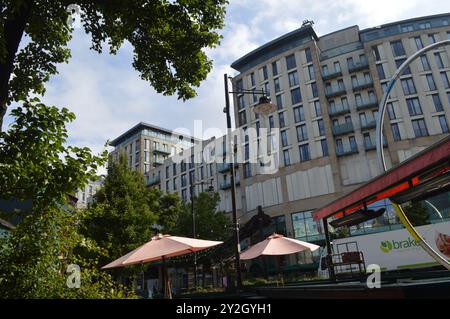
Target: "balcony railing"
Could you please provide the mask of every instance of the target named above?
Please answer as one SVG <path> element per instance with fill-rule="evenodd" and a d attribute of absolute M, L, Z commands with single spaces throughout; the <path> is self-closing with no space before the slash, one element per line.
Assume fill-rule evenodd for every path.
<path fill-rule="evenodd" d="M 226 190 L 231 188 L 231 181 L 229 180 L 226 181 L 222 182 L 221 181 L 220 186 L 219 184 L 221 190 Z M 235 179 L 235 186 L 240 185 L 240 179 L 241 178 L 237 177 Z"/>
<path fill-rule="evenodd" d="M 330 98 L 346 94 L 346 90 L 345 87 L 338 87 L 336 88 L 326 89 L 325 92 L 326 97 L 329 98 Z"/>
<path fill-rule="evenodd" d="M 343 124 L 334 125 L 332 128 L 333 134 L 334 136 L 343 135 L 349 133 L 354 132 L 353 122 L 347 122 Z"/>
<path fill-rule="evenodd" d="M 350 111 L 349 107 L 350 106 L 346 105 L 345 106 L 341 104 L 339 105 L 334 105 L 330 106 L 329 111 L 329 115 L 332 116 L 336 116 L 349 113 Z"/>
<path fill-rule="evenodd" d="M 231 164 L 229 163 L 218 163 L 217 166 L 217 170 L 219 173 L 223 173 L 227 172 L 231 170 Z M 240 164 L 236 163 L 234 165 L 235 168 L 239 167 L 239 165 Z"/>
<path fill-rule="evenodd" d="M 361 130 L 367 130 L 376 128 L 376 121 L 374 120 L 370 121 L 361 122 Z"/>
<path fill-rule="evenodd" d="M 352 86 L 353 92 L 361 91 L 361 90 L 373 87 L 374 84 L 372 80 L 361 83 L 356 84 L 358 85 L 354 85 Z"/>
<path fill-rule="evenodd" d="M 160 180 L 160 176 L 149 176 L 147 180 L 147 186 L 152 186 L 160 183 L 161 179 Z"/>
<path fill-rule="evenodd" d="M 339 157 L 348 156 L 359 153 L 358 152 L 357 146 L 356 148 L 346 147 L 340 147 L 342 148 L 337 147 L 336 150 L 336 155 Z"/>
<path fill-rule="evenodd" d="M 170 155 L 171 153 L 170 149 L 159 146 L 157 146 L 153 148 L 153 152 L 156 153 L 160 153 Z"/>
<path fill-rule="evenodd" d="M 352 64 L 348 66 L 349 73 L 351 73 L 363 70 L 369 68 L 369 64 L 368 61 L 361 61 L 359 62 L 355 62 Z"/>
<path fill-rule="evenodd" d="M 322 79 L 325 81 L 330 80 L 335 78 L 340 77 L 342 76 L 342 72 L 340 71 L 335 71 L 333 72 L 323 73 L 322 75 Z"/>
<path fill-rule="evenodd" d="M 156 166 L 154 167 L 158 166 L 163 165 L 164 161 L 164 159 L 156 158 L 158 159 L 153 160 L 153 166 Z"/>
<path fill-rule="evenodd" d="M 375 100 L 369 101 L 371 100 L 367 100 L 356 104 L 356 107 L 358 111 L 360 110 L 364 110 L 368 109 L 377 108 L 378 106 L 378 102 Z"/>
<path fill-rule="evenodd" d="M 364 145 L 365 151 L 369 151 L 377 149 L 376 148 L 376 143 L 371 140 L 369 141 L 371 142 L 364 142 Z M 386 140 L 384 140 L 383 143 L 383 147 L 387 147 L 388 145 Z"/>

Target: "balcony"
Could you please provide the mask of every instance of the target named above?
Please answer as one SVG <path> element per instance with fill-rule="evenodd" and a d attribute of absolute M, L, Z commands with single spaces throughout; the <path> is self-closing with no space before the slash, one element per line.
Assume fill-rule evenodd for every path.
<path fill-rule="evenodd" d="M 352 88 L 353 92 L 361 91 L 362 90 L 373 87 L 374 85 L 373 81 L 371 80 L 364 83 L 358 83 L 357 85 L 353 85 Z"/>
<path fill-rule="evenodd" d="M 364 147 L 366 152 L 367 151 L 376 150 L 376 143 L 371 140 L 368 142 L 364 142 Z M 383 146 L 385 149 L 388 145 L 387 146 L 387 142 L 385 139 L 383 142 Z"/>
<path fill-rule="evenodd" d="M 160 153 L 166 155 L 170 155 L 171 153 L 170 149 L 159 146 L 157 146 L 153 148 L 153 153 Z"/>
<path fill-rule="evenodd" d="M 368 61 L 361 61 L 352 64 L 348 66 L 349 73 L 352 73 L 367 69 L 369 69 L 369 65 Z"/>
<path fill-rule="evenodd" d="M 159 184 L 161 180 L 160 181 L 160 176 L 149 176 L 147 180 L 147 186 L 151 186 Z"/>
<path fill-rule="evenodd" d="M 368 101 L 363 101 L 358 104 L 357 102 L 356 107 L 358 111 L 370 109 L 374 108 L 378 108 L 378 101 L 374 101 L 366 100 Z"/>
<path fill-rule="evenodd" d="M 340 71 L 335 71 L 331 73 L 322 74 L 322 77 L 323 81 L 327 81 L 335 78 L 340 77 L 342 76 L 342 72 Z"/>
<path fill-rule="evenodd" d="M 153 160 L 153 166 L 156 167 L 162 165 L 163 165 L 164 161 L 164 159 L 156 158 L 158 159 Z"/>
<path fill-rule="evenodd" d="M 374 120 L 370 121 L 366 121 L 361 123 L 361 129 L 362 131 L 367 130 L 373 129 L 376 128 L 376 121 Z"/>
<path fill-rule="evenodd" d="M 231 189 L 231 182 L 230 180 L 226 180 L 228 181 L 221 182 L 219 186 L 220 188 L 220 190 L 224 190 Z M 236 186 L 240 185 L 240 179 L 241 178 L 237 177 L 235 179 L 235 184 Z"/>
<path fill-rule="evenodd" d="M 225 173 L 231 170 L 231 164 L 229 163 L 218 163 L 217 166 L 217 171 L 220 173 Z M 235 168 L 238 168 L 240 164 L 236 163 L 234 165 Z"/>
<path fill-rule="evenodd" d="M 331 98 L 339 96 L 346 94 L 346 90 L 345 87 L 339 87 L 335 88 L 327 89 L 325 91 L 325 94 L 327 98 Z"/>
<path fill-rule="evenodd" d="M 349 122 L 347 123 L 335 125 L 332 127 L 333 135 L 336 136 L 347 134 L 353 132 L 354 132 L 354 128 L 352 122 Z"/>
<path fill-rule="evenodd" d="M 338 105 L 330 106 L 329 110 L 329 114 L 331 117 L 346 114 L 350 112 L 348 105 L 345 106 L 341 104 L 342 105 Z"/>
<path fill-rule="evenodd" d="M 336 153 L 337 157 L 341 157 L 348 156 L 355 154 L 358 154 L 358 150 L 357 148 L 345 147 L 337 147 L 336 149 Z"/>

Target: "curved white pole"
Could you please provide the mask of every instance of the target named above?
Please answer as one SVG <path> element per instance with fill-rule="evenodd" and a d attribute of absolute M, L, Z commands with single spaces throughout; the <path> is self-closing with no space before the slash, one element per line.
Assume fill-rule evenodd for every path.
<path fill-rule="evenodd" d="M 383 140 L 383 125 L 388 97 L 396 82 L 405 69 L 418 57 L 425 53 L 438 47 L 450 44 L 450 40 L 444 40 L 430 45 L 418 51 L 407 59 L 397 70 L 390 81 L 379 105 L 376 132 L 376 141 L 377 155 L 382 171 L 387 171 L 384 157 Z M 405 227 L 411 235 L 428 254 L 437 262 L 450 271 L 450 263 L 438 253 L 427 243 L 410 222 L 402 208 L 395 202 L 391 201 L 396 212 Z"/>

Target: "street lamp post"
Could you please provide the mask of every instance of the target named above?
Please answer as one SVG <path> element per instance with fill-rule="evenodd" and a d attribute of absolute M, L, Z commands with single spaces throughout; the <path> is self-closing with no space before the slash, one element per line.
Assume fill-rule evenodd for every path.
<path fill-rule="evenodd" d="M 258 105 L 254 107 L 253 112 L 260 114 L 268 114 L 276 110 L 276 108 L 271 102 L 269 98 L 265 95 L 264 90 L 258 91 L 253 91 L 240 89 L 238 92 L 229 91 L 228 84 L 228 75 L 224 73 L 225 99 L 225 106 L 224 113 L 226 114 L 227 126 L 227 130 L 228 148 L 231 152 L 230 161 L 230 174 L 232 209 L 232 219 L 234 230 L 234 251 L 235 257 L 236 279 L 236 286 L 238 290 L 242 288 L 242 280 L 240 258 L 239 224 L 237 218 L 236 198 L 235 175 L 234 161 L 235 147 L 238 146 L 233 144 L 231 132 L 232 129 L 229 94 L 233 94 L 237 93 L 242 94 L 263 94 L 259 101 Z"/>

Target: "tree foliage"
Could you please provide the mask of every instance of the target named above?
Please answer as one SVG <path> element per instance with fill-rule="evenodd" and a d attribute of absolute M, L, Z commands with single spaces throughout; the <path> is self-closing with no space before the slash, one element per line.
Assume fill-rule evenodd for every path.
<path fill-rule="evenodd" d="M 12 298 L 17 299 L 32 298 L 116 298 L 133 297 L 133 293 L 122 286 L 113 281 L 109 275 L 99 269 L 96 259 L 85 259 L 76 250 L 89 251 L 93 254 L 100 254 L 96 244 L 80 235 L 79 229 L 84 215 L 55 206 L 47 209 L 44 213 L 28 215 L 14 230 L 10 237 L 0 240 L 0 287 L 0 298 Z M 81 270 L 79 288 L 70 288 L 67 284 L 70 274 L 66 272 L 69 264 L 77 264 Z"/>
<path fill-rule="evenodd" d="M 67 195 L 73 193 L 95 175 L 97 168 L 105 163 L 107 155 L 106 151 L 100 156 L 93 156 L 89 148 L 82 148 L 65 145 L 68 138 L 66 124 L 74 120 L 76 116 L 65 108 L 59 109 L 54 106 L 49 107 L 41 103 L 36 98 L 30 102 L 25 102 L 22 106 L 10 111 L 15 120 L 8 130 L 0 133 L 0 165 L 1 169 L 0 180 L 0 193 L 3 199 L 13 198 L 23 200 L 32 200 L 34 212 L 43 212 L 45 208 L 59 202 L 65 202 Z"/>
<path fill-rule="evenodd" d="M 27 98 L 30 93 L 44 94 L 44 84 L 57 70 L 56 65 L 68 61 L 70 57 L 70 51 L 67 47 L 73 29 L 67 23 L 69 16 L 69 5 L 78 5 L 81 10 L 81 24 L 87 34 L 91 34 L 92 44 L 91 49 L 101 53 L 106 46 L 111 54 L 115 54 L 125 41 L 130 43 L 134 48 L 133 67 L 139 72 L 142 79 L 150 82 L 157 92 L 172 95 L 177 92 L 180 99 L 188 99 L 195 95 L 194 87 L 198 87 L 212 68 L 212 63 L 203 49 L 215 47 L 220 42 L 220 36 L 217 31 L 223 27 L 226 0 L 178 0 L 174 1 L 158 0 L 0 0 L 0 126 L 8 104 L 14 101 Z M 20 46 L 25 35 L 27 36 L 25 45 Z"/>
<path fill-rule="evenodd" d="M 86 236 L 97 242 L 99 246 L 108 252 L 102 262 L 108 262 L 118 258 L 150 240 L 154 233 L 154 226 L 157 221 L 157 216 L 152 210 L 148 198 L 148 191 L 145 185 L 143 175 L 139 172 L 130 170 L 127 165 L 127 161 L 125 156 L 120 156 L 119 161 L 115 162 L 111 161 L 108 166 L 107 175 L 103 186 L 96 194 L 96 202 L 88 211 L 89 214 L 86 219 L 84 232 Z"/>
<path fill-rule="evenodd" d="M 178 222 L 179 217 L 182 212 L 184 208 L 181 202 L 180 198 L 177 194 L 173 194 L 163 192 L 156 188 L 149 189 L 148 202 L 152 211 L 157 215 L 157 219 L 158 229 L 160 233 L 167 234 L 172 234 L 176 229 Z"/>

